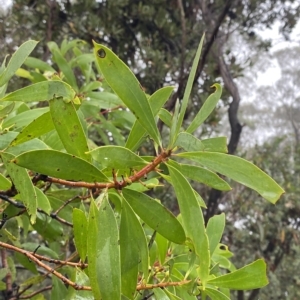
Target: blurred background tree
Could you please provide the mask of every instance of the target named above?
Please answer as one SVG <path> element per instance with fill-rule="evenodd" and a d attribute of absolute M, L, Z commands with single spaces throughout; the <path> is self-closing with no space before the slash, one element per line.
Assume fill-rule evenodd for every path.
<path fill-rule="evenodd" d="M 217 81 L 225 88 L 219 108 L 211 116 L 198 135 L 203 138 L 214 135 L 217 131 L 224 132 L 218 125 L 224 111 L 228 111 L 229 128 L 229 139 L 228 148 L 230 153 L 236 153 L 243 127 L 241 120 L 246 124 L 247 136 L 250 128 L 255 128 L 261 136 L 267 120 L 273 129 L 277 125 L 276 138 L 271 139 L 263 145 L 243 148 L 243 144 L 239 147 L 238 152 L 251 158 L 279 182 L 287 191 L 286 197 L 275 206 L 264 203 L 253 193 L 237 185 L 231 193 L 223 194 L 219 191 L 205 189 L 199 185 L 194 186 L 203 196 L 207 202 L 206 219 L 220 211 L 225 211 L 229 223 L 227 240 L 237 255 L 235 261 L 239 267 L 239 262 L 246 263 L 243 258 L 263 255 L 270 266 L 270 285 L 261 291 L 256 291 L 249 294 L 237 293 L 237 299 L 257 299 L 260 292 L 259 299 L 299 299 L 300 279 L 296 274 L 299 254 L 296 246 L 299 242 L 299 205 L 297 199 L 299 175 L 299 116 L 296 112 L 299 108 L 299 94 L 296 88 L 299 77 L 299 71 L 295 71 L 293 63 L 288 64 L 292 57 L 299 57 L 299 48 L 291 50 L 288 55 L 285 50 L 275 54 L 282 68 L 282 79 L 278 83 L 282 93 L 278 94 L 271 88 L 260 90 L 265 101 L 265 106 L 256 107 L 249 103 L 244 107 L 243 114 L 239 114 L 241 95 L 238 79 L 246 75 L 250 77 L 261 62 L 258 57 L 269 56 L 271 41 L 262 39 L 258 32 L 278 24 L 283 37 L 287 38 L 299 19 L 300 9 L 298 1 L 270 0 L 214 0 L 210 1 L 200 0 L 156 0 L 151 2 L 142 0 L 87 1 L 79 0 L 16 0 L 6 9 L 2 6 L 0 22 L 0 60 L 3 61 L 6 54 L 13 53 L 16 47 L 28 39 L 36 39 L 40 42 L 33 55 L 47 61 L 51 60 L 51 54 L 46 44 L 52 40 L 59 43 L 64 39 L 81 39 L 91 44 L 93 39 L 112 48 L 134 71 L 147 93 L 151 93 L 166 84 L 178 87 L 165 108 L 173 111 L 176 99 L 182 97 L 195 51 L 202 34 L 206 31 L 206 39 L 193 88 L 193 101 L 186 115 L 186 124 L 196 112 L 211 91 L 210 86 Z M 16 89 L 25 84 L 24 79 L 15 78 L 8 89 Z M 244 47 L 250 49 L 249 56 L 236 56 L 236 50 Z M 170 207 L 174 206 L 171 195 L 166 195 L 165 200 L 170 202 Z M 238 251 L 242 243 L 247 255 Z M 233 226 L 240 230 L 236 232 L 232 231 Z M 286 131 L 281 128 L 293 129 Z"/>

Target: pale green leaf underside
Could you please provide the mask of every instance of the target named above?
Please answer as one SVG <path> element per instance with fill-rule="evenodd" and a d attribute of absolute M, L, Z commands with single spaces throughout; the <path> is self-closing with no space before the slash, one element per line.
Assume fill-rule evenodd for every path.
<path fill-rule="evenodd" d="M 178 154 L 178 156 L 186 158 L 193 160 L 210 169 L 226 176 L 246 186 L 251 188 L 259 193 L 263 197 L 274 204 L 284 192 L 284 191 L 270 176 L 265 173 L 255 165 L 241 158 L 227 154 L 210 152 L 188 152 Z"/>

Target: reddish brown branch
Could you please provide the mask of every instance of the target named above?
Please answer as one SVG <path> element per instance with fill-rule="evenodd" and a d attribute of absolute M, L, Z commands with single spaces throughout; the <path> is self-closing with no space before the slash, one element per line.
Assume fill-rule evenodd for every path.
<path fill-rule="evenodd" d="M 171 150 L 169 151 L 164 151 L 159 155 L 150 163 L 139 171 L 125 180 L 119 182 L 114 179 L 114 182 L 104 183 L 90 183 L 82 181 L 71 181 L 48 176 L 43 180 L 49 182 L 67 186 L 76 187 L 82 187 L 90 189 L 94 188 L 103 189 L 109 189 L 114 188 L 119 190 L 125 187 L 130 183 L 137 182 L 146 175 L 152 171 L 154 171 L 160 163 L 164 162 L 171 154 Z"/>
<path fill-rule="evenodd" d="M 0 242 L 0 247 L 8 249 L 13 251 L 18 252 L 24 255 L 31 261 L 38 265 L 57 277 L 65 284 L 67 284 L 73 287 L 74 289 L 79 290 L 91 290 L 91 288 L 87 286 L 82 286 L 70 280 L 69 279 L 58 272 L 51 267 L 44 263 L 36 257 L 36 255 L 31 252 L 28 251 L 3 242 Z"/>

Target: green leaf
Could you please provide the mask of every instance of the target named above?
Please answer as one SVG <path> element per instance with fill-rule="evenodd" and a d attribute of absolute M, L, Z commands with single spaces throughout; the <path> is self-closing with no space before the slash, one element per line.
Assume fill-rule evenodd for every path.
<path fill-rule="evenodd" d="M 227 191 L 231 190 L 231 188 L 227 182 L 221 178 L 215 173 L 202 167 L 198 166 L 191 165 L 185 164 L 180 164 L 172 160 L 169 160 L 169 164 L 173 166 L 177 169 L 185 176 L 195 181 L 202 183 L 218 190 Z"/>
<path fill-rule="evenodd" d="M 26 152 L 16 157 L 13 161 L 16 164 L 20 166 L 34 171 L 46 175 L 56 177 L 62 179 L 79 181 L 94 182 L 98 182 L 102 181 L 107 182 L 109 181 L 107 177 L 98 169 L 86 161 L 73 155 L 68 154 L 53 150 L 37 150 L 33 151 Z"/>
<path fill-rule="evenodd" d="M 180 129 L 178 126 L 178 118 L 180 105 L 178 100 L 177 99 L 175 106 L 174 113 L 173 113 L 171 125 L 170 130 L 170 135 L 169 139 L 168 148 L 169 149 L 173 148 L 173 146 L 176 140 L 178 133 Z"/>
<path fill-rule="evenodd" d="M 156 238 L 155 238 L 158 249 L 159 259 L 160 264 L 163 265 L 165 263 L 167 256 L 168 248 L 168 244 L 169 244 L 168 240 L 158 233 L 156 233 Z"/>
<path fill-rule="evenodd" d="M 205 148 L 201 141 L 192 135 L 188 133 L 184 132 L 182 132 L 178 134 L 175 144 L 174 145 L 174 146 L 178 146 L 182 148 L 187 151 L 203 151 Z"/>
<path fill-rule="evenodd" d="M 216 87 L 216 91 L 207 98 L 200 110 L 192 122 L 187 129 L 186 132 L 191 133 L 193 133 L 208 117 L 211 113 L 215 107 L 221 96 L 222 92 L 222 86 L 216 83 L 211 87 Z"/>
<path fill-rule="evenodd" d="M 153 112 L 153 115 L 156 116 L 161 108 L 169 98 L 174 88 L 175 87 L 164 87 L 158 90 L 153 94 L 151 95 L 149 99 L 149 103 Z M 137 121 L 136 121 L 131 130 L 126 143 L 125 147 L 132 150 L 133 151 L 137 150 L 142 141 L 146 134 L 146 131 L 141 124 Z"/>
<path fill-rule="evenodd" d="M 144 160 L 140 157 L 128 149 L 123 147 L 117 146 L 103 146 L 93 150 L 90 152 L 92 156 L 96 161 L 100 162 L 103 168 L 125 169 L 133 167 L 144 166 L 148 164 L 148 162 Z"/>
<path fill-rule="evenodd" d="M 206 293 L 211 299 L 216 300 L 230 300 L 230 298 L 229 298 L 224 294 L 220 291 L 216 289 L 209 287 L 208 286 L 205 290 Z"/>
<path fill-rule="evenodd" d="M 187 237 L 191 239 L 195 249 L 196 254 L 200 259 L 200 265 L 199 276 L 201 280 L 203 286 L 205 287 L 208 277 L 209 273 L 210 261 L 210 255 L 209 248 L 208 239 L 205 228 L 203 215 L 198 201 L 192 188 L 189 183 L 183 175 L 175 168 L 168 164 L 168 167 L 172 181 L 173 186 L 176 194 L 180 209 L 183 224 Z"/>
<path fill-rule="evenodd" d="M 170 128 L 172 124 L 172 114 L 170 112 L 163 108 L 161 108 L 158 114 L 159 118 L 163 121 L 163 123 L 169 127 Z"/>
<path fill-rule="evenodd" d="M 227 145 L 227 138 L 225 137 L 215 137 L 217 138 L 213 138 L 202 140 L 201 141 L 204 146 L 204 151 L 215 152 L 227 153 L 228 152 Z"/>
<path fill-rule="evenodd" d="M 147 241 L 144 231 L 140 223 L 132 209 L 125 199 L 123 198 L 122 204 L 122 208 L 120 228 L 120 242 L 121 264 L 121 274 L 122 294 L 126 296 L 130 299 L 133 299 L 136 289 L 138 273 L 138 266 L 140 262 L 143 273 L 144 278 L 146 281 L 148 276 L 149 260 Z"/>
<path fill-rule="evenodd" d="M 209 242 L 210 251 L 210 255 L 212 256 L 220 241 L 222 237 L 225 226 L 225 215 L 223 212 L 222 214 L 211 217 L 208 222 L 206 230 Z"/>
<path fill-rule="evenodd" d="M 208 281 L 209 284 L 217 286 L 217 287 L 233 289 L 234 290 L 246 290 L 255 289 L 263 287 L 268 284 L 268 280 L 266 274 L 266 266 L 265 262 L 261 259 L 260 259 L 244 267 L 233 272 L 213 279 Z"/>
<path fill-rule="evenodd" d="M 0 86 L 2 86 L 7 82 L 10 80 L 10 79 L 24 62 L 25 60 L 29 55 L 38 43 L 37 41 L 29 40 L 21 45 L 18 49 L 12 56 L 4 72 L 4 73 L 1 74 L 0 79 Z"/>
<path fill-rule="evenodd" d="M 198 65 L 199 62 L 202 49 L 205 36 L 204 33 L 201 39 L 195 56 L 191 70 L 190 70 L 188 79 L 183 98 L 180 113 L 178 118 L 177 127 L 176 131 L 177 135 L 182 125 L 188 102 L 190 96 L 194 81 Z"/>
<path fill-rule="evenodd" d="M 72 87 L 66 83 L 62 81 L 55 80 L 53 81 L 44 81 L 30 85 L 21 89 L 15 91 L 4 96 L 0 101 L 21 101 L 26 103 L 31 102 L 45 101 L 53 99 L 55 97 L 62 97 L 70 101 L 74 99 L 76 94 Z"/>
<path fill-rule="evenodd" d="M 88 270 L 90 282 L 95 299 L 109 300 L 114 299 L 121 299 L 121 281 L 120 274 L 121 276 L 120 257 L 120 247 L 118 244 L 119 236 L 117 223 L 112 209 L 106 197 L 104 197 L 98 210 L 93 200 L 91 203 L 88 223 L 87 252 L 89 264 Z"/>
<path fill-rule="evenodd" d="M 6 190 L 10 189 L 11 185 L 12 185 L 10 181 L 0 173 L 0 190 Z"/>
<path fill-rule="evenodd" d="M 139 82 L 129 68 L 108 48 L 100 44 L 94 43 L 94 53 L 98 64 L 105 79 L 110 86 L 126 105 L 135 115 L 137 119 L 144 128 L 157 144 L 161 145 L 160 137 L 151 108 L 144 92 Z"/>
<path fill-rule="evenodd" d="M 52 209 L 49 201 L 47 197 L 39 188 L 35 187 L 34 186 L 37 198 L 37 207 L 41 209 L 49 215 L 50 215 Z"/>
<path fill-rule="evenodd" d="M 11 143 L 11 146 L 15 146 L 40 136 L 54 129 L 54 124 L 53 124 L 50 112 L 48 111 L 35 119 L 25 127 Z"/>
<path fill-rule="evenodd" d="M 124 188 L 122 192 L 125 198 L 138 216 L 150 227 L 155 230 L 167 239 L 175 243 L 181 244 L 185 242 L 186 238 L 185 233 L 180 223 L 173 214 L 157 201 L 143 193 L 128 189 Z"/>
<path fill-rule="evenodd" d="M 0 118 L 4 118 L 5 117 L 10 113 L 11 113 L 15 106 L 15 103 L 13 102 L 5 106 L 1 105 L 1 107 L 4 107 L 0 110 Z"/>
<path fill-rule="evenodd" d="M 56 62 L 59 68 L 59 69 L 64 75 L 67 83 L 71 85 L 75 90 L 79 90 L 78 89 L 75 76 L 73 71 L 66 60 L 61 53 L 56 43 L 54 42 L 48 42 L 47 44 L 49 48 L 52 53 L 53 57 L 53 61 Z"/>
<path fill-rule="evenodd" d="M 256 191 L 264 198 L 273 203 L 277 201 L 284 191 L 273 179 L 253 164 L 241 158 L 234 156 L 226 154 L 221 153 L 205 152 L 189 152 L 177 154 L 178 156 L 190 159 L 196 161 L 204 166 L 228 177 L 246 186 L 251 188 Z"/>
<path fill-rule="evenodd" d="M 156 300 L 170 300 L 170 299 L 164 291 L 163 289 L 159 288 L 154 288 L 153 290 L 155 297 Z"/>
<path fill-rule="evenodd" d="M 51 298 L 49 299 L 54 300 L 61 299 L 65 299 L 65 295 L 66 296 L 68 291 L 66 286 L 65 285 L 60 279 L 55 276 L 52 276 L 52 281 Z"/>
<path fill-rule="evenodd" d="M 14 131 L 24 126 L 26 126 L 30 123 L 35 119 L 39 117 L 50 109 L 47 107 L 44 108 L 39 108 L 32 110 L 28 110 L 20 113 L 14 116 L 6 118 L 2 126 L 4 128 L 9 128 L 14 127 Z"/>
<path fill-rule="evenodd" d="M 88 149 L 87 140 L 80 121 L 75 108 L 72 102 L 67 103 L 60 98 L 55 98 L 49 101 L 51 115 L 53 123 L 60 138 L 65 148 L 69 154 L 72 154 L 85 160 L 90 161 L 90 154 L 85 153 L 90 150 Z"/>
<path fill-rule="evenodd" d="M 36 150 L 49 149 L 49 147 L 42 141 L 38 139 L 34 139 L 24 143 L 21 145 L 19 145 L 12 147 L 11 146 L 6 149 L 6 152 L 10 153 L 16 156 L 29 151 Z"/>
<path fill-rule="evenodd" d="M 20 199 L 25 205 L 29 215 L 31 223 L 35 223 L 36 219 L 37 201 L 37 196 L 34 187 L 30 178 L 26 170 L 18 166 L 10 161 L 16 157 L 9 153 L 2 152 L 1 157 L 8 173 L 15 187 L 19 193 Z"/>
<path fill-rule="evenodd" d="M 56 72 L 49 64 L 39 59 L 32 57 L 27 57 L 25 61 L 24 60 L 24 65 L 28 66 L 30 68 L 37 69 L 41 71 L 48 71 L 54 73 Z"/>
<path fill-rule="evenodd" d="M 84 262 L 86 258 L 87 248 L 87 240 L 88 232 L 87 230 L 88 226 L 88 222 L 84 212 L 80 209 L 74 208 L 73 213 L 73 223 L 74 237 L 76 248 L 80 257 L 81 261 Z"/>

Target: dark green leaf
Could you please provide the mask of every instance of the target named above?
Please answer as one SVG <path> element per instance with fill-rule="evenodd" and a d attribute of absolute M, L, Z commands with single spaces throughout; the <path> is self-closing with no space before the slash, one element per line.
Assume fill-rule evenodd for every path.
<path fill-rule="evenodd" d="M 131 71 L 111 50 L 104 46 L 94 42 L 94 53 L 98 64 L 105 79 L 110 86 L 126 105 L 135 115 L 137 119 L 144 128 L 157 144 L 161 145 L 160 137 L 151 108 L 144 92 L 139 82 Z"/>
<path fill-rule="evenodd" d="M 183 229 L 181 225 L 174 215 L 162 205 L 159 202 L 143 193 L 128 189 L 123 189 L 123 194 L 126 199 L 137 215 L 148 225 L 153 229 L 169 240 L 175 243 L 181 244 L 185 242 L 186 237 Z"/>
<path fill-rule="evenodd" d="M 205 228 L 204 224 L 204 220 L 201 208 L 193 190 L 189 183 L 183 175 L 176 169 L 168 164 L 168 167 L 172 181 L 173 186 L 176 194 L 179 205 L 182 218 L 183 224 L 187 237 L 190 238 L 194 246 L 196 253 L 200 259 L 200 265 L 199 276 L 201 280 L 203 286 L 205 287 L 208 278 L 210 263 L 210 257 L 208 239 Z"/>
<path fill-rule="evenodd" d="M 117 146 L 103 146 L 93 150 L 90 152 L 92 156 L 96 161 L 100 162 L 103 168 L 124 169 L 134 167 L 143 166 L 147 165 L 148 162 L 144 160 L 140 157 L 128 149 L 123 147 Z"/>
<path fill-rule="evenodd" d="M 46 101 L 54 98 L 55 97 L 62 97 L 68 101 L 74 100 L 75 96 L 75 91 L 71 87 L 71 86 L 66 83 L 61 81 L 56 80 L 54 81 L 44 81 L 37 83 L 33 84 L 8 94 L 0 100 L 1 101 L 16 101 L 29 102 Z"/>
<path fill-rule="evenodd" d="M 161 108 L 164 104 L 169 98 L 174 88 L 175 87 L 163 87 L 150 96 L 149 101 L 149 103 L 153 112 L 153 115 L 156 116 Z M 132 150 L 133 151 L 137 150 L 142 141 L 146 134 L 146 131 L 141 124 L 137 121 L 136 121 L 131 130 L 125 146 L 127 148 Z"/>
<path fill-rule="evenodd" d="M 147 242 L 145 234 L 143 229 L 140 223 L 132 209 L 123 197 L 122 208 L 120 228 L 120 242 L 121 264 L 121 275 L 122 293 L 130 299 L 133 299 L 136 290 L 138 271 L 138 266 L 141 262 L 141 268 L 143 272 L 143 276 L 147 281 L 149 263 Z"/>
<path fill-rule="evenodd" d="M 30 178 L 26 170 L 14 164 L 14 163 L 10 161 L 16 157 L 9 153 L 2 152 L 1 157 L 3 161 L 7 171 L 15 187 L 19 193 L 20 199 L 25 205 L 27 210 L 30 217 L 31 223 L 35 223 L 36 218 L 37 200 L 37 196 L 34 187 Z"/>
<path fill-rule="evenodd" d="M 57 151 L 51 150 L 38 150 L 26 152 L 16 157 L 13 162 L 18 165 L 42 174 L 59 178 L 69 180 L 92 182 L 98 182 L 102 181 L 109 182 L 108 178 L 98 169 L 86 161 L 73 155 L 68 154 Z"/>
<path fill-rule="evenodd" d="M 112 209 L 108 201 L 106 195 L 101 202 L 98 210 L 93 200 L 91 204 L 88 223 L 87 252 L 89 264 L 88 270 L 92 289 L 95 299 L 109 300 L 114 299 L 118 300 L 121 299 L 121 278 L 120 255 L 119 236 L 117 223 Z"/>
<path fill-rule="evenodd" d="M 11 146 L 15 146 L 19 144 L 21 144 L 27 141 L 40 136 L 54 129 L 54 127 L 51 116 L 50 112 L 48 111 L 35 119 L 25 127 L 11 143 Z"/>
<path fill-rule="evenodd" d="M 86 153 L 89 149 L 88 150 L 87 140 L 79 119 L 75 108 L 72 102 L 67 103 L 60 98 L 55 98 L 49 101 L 50 107 L 50 111 L 53 123 L 64 146 L 68 153 L 72 154 L 85 160 L 90 161 L 90 155 Z"/>
<path fill-rule="evenodd" d="M 86 257 L 87 249 L 87 238 L 88 234 L 87 230 L 88 224 L 87 219 L 84 212 L 83 211 L 76 208 L 74 208 L 73 213 L 73 223 L 74 237 L 76 248 L 79 254 L 81 261 L 84 262 Z"/>

